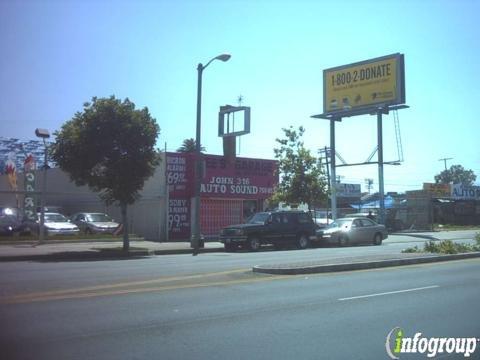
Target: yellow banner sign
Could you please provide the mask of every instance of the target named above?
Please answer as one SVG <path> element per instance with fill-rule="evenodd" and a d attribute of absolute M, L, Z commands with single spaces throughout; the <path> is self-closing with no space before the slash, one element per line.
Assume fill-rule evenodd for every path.
<path fill-rule="evenodd" d="M 366 110 L 381 106 L 386 106 L 396 104 L 403 104 L 405 101 L 403 55 L 399 54 L 392 55 L 344 66 L 324 70 L 324 113 L 347 113 L 357 112 L 362 109 Z"/>
<path fill-rule="evenodd" d="M 424 183 L 423 186 L 424 191 L 428 192 L 429 193 L 433 196 L 440 197 L 450 197 L 451 195 L 451 186 L 448 184 L 425 183 Z"/>

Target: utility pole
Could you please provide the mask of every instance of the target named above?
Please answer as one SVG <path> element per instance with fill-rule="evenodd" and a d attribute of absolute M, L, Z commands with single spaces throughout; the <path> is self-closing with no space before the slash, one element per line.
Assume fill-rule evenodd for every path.
<path fill-rule="evenodd" d="M 450 160 L 454 158 L 442 158 L 438 160 L 440 161 L 444 161 L 445 170 L 447 170 L 447 160 Z"/>
<path fill-rule="evenodd" d="M 377 114 L 377 135 L 378 141 L 378 175 L 380 203 L 379 204 L 379 224 L 385 224 L 385 213 L 384 190 L 384 170 L 383 147 L 383 132 L 382 115 L 386 110 L 378 107 Z M 388 115 L 388 108 L 386 112 Z"/>
<path fill-rule="evenodd" d="M 330 171 L 329 164 L 330 166 L 329 161 L 330 149 L 325 146 L 324 149 L 320 149 L 319 152 L 321 156 L 320 158 L 323 166 L 323 153 L 325 157 L 326 167 L 327 177 L 327 181 L 328 191 L 331 193 Z M 328 218 L 328 214 L 330 211 L 330 207 L 328 201 L 328 197 L 327 199 L 327 218 Z M 330 220 L 327 220 L 327 221 L 328 222 Z"/>

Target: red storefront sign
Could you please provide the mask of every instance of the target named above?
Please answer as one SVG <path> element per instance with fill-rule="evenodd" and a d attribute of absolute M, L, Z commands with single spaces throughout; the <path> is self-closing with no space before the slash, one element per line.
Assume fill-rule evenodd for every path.
<path fill-rule="evenodd" d="M 205 176 L 202 180 L 201 187 L 201 196 L 211 198 L 246 199 L 265 199 L 269 197 L 273 194 L 277 180 L 275 176 L 276 162 L 272 160 L 255 159 L 247 158 L 237 158 L 229 163 L 223 156 L 207 155 L 204 157 L 205 163 Z"/>
<path fill-rule="evenodd" d="M 191 205 L 190 198 L 177 198 L 171 199 L 170 197 L 169 201 L 168 218 L 168 222 L 169 238 L 174 239 L 189 239 L 191 230 Z"/>
<path fill-rule="evenodd" d="M 167 180 L 169 188 L 169 195 L 173 198 L 178 196 L 181 197 L 191 197 L 193 193 L 194 179 L 194 155 L 185 153 L 167 153 Z"/>

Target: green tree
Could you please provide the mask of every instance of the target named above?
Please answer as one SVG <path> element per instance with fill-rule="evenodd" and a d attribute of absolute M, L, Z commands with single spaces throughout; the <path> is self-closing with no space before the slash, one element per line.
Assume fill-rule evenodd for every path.
<path fill-rule="evenodd" d="M 468 170 L 464 169 L 462 165 L 453 165 L 448 169 L 443 171 L 439 174 L 435 176 L 435 182 L 442 184 L 449 184 L 451 183 L 456 184 L 460 184 L 464 185 L 469 186 L 473 185 L 477 177 L 472 170 Z"/>
<path fill-rule="evenodd" d="M 306 203 L 310 207 L 317 204 L 326 199 L 327 194 L 325 177 L 320 163 L 304 146 L 302 139 L 305 129 L 300 126 L 297 131 L 291 127 L 288 129 L 282 128 L 285 138 L 276 140 L 280 147 L 274 149 L 275 157 L 279 163 L 278 169 L 280 178 L 280 182 L 272 199 L 274 201 L 283 201 L 289 203 Z"/>
<path fill-rule="evenodd" d="M 159 162 L 159 157 L 154 146 L 160 130 L 155 120 L 150 114 L 146 107 L 140 110 L 135 110 L 135 104 L 127 99 L 122 101 L 112 96 L 108 98 L 93 98 L 91 103 L 85 103 L 82 111 L 76 113 L 72 119 L 63 124 L 61 130 L 56 132 L 56 140 L 51 149 L 52 158 L 70 177 L 77 185 L 86 185 L 98 194 L 107 204 L 118 203 L 121 210 L 123 228 L 123 250 L 128 252 L 129 248 L 127 213 L 127 205 L 134 203 L 138 196 L 138 192 L 143 188 L 145 180 L 152 176 L 156 166 Z"/>
<path fill-rule="evenodd" d="M 182 144 L 177 150 L 177 152 L 188 153 L 197 151 L 196 150 L 196 141 L 192 138 L 188 138 L 190 139 L 185 139 Z M 205 151 L 205 149 L 202 145 L 200 148 L 201 151 Z"/>

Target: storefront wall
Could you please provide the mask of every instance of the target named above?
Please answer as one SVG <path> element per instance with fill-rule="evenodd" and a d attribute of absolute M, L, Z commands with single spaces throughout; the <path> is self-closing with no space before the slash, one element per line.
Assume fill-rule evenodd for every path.
<path fill-rule="evenodd" d="M 262 210 L 264 202 L 273 194 L 274 188 L 278 181 L 275 175 L 276 161 L 271 160 L 244 158 L 237 158 L 228 162 L 224 156 L 203 154 L 202 158 L 204 165 L 204 174 L 201 184 L 201 217 L 200 221 L 201 233 L 208 238 L 217 236 L 221 228 L 233 224 L 241 223 L 254 212 Z M 191 237 L 192 208 L 194 192 L 194 173 L 195 159 L 194 154 L 174 153 L 167 153 L 167 176 L 169 188 L 169 240 L 187 240 Z"/>

